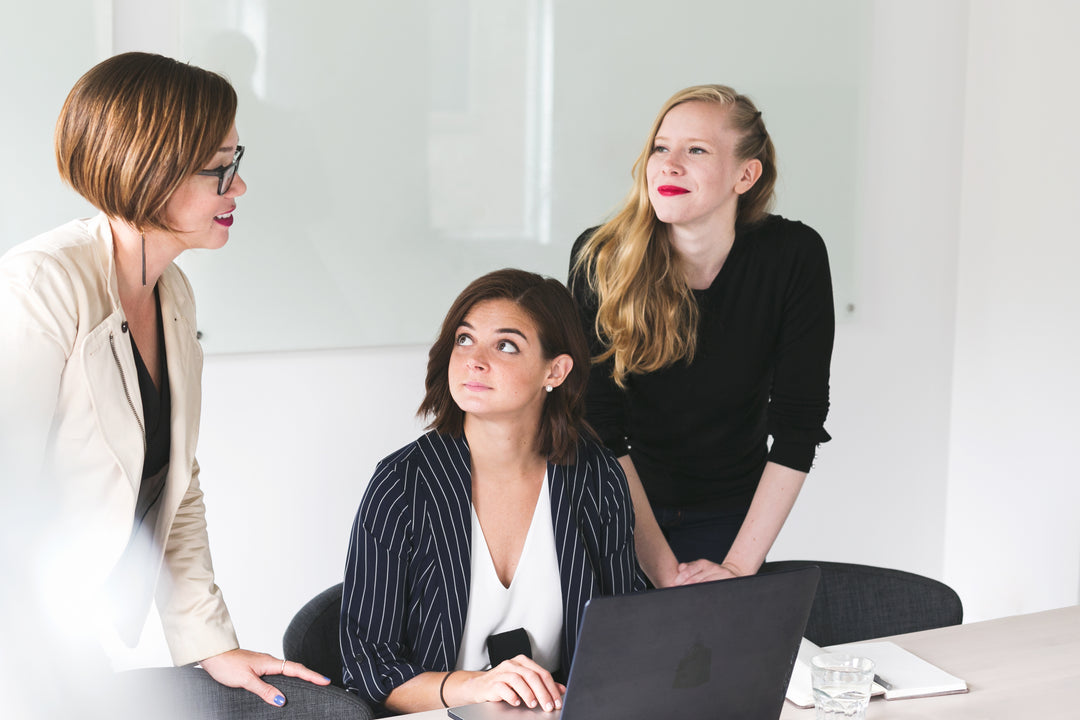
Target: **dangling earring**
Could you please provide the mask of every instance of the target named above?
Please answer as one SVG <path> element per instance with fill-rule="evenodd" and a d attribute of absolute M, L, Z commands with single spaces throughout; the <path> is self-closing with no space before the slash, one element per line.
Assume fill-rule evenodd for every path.
<path fill-rule="evenodd" d="M 546 387 L 545 385 L 546 392 L 551 393 L 553 390 L 553 386 L 549 385 L 547 385 Z"/>
<path fill-rule="evenodd" d="M 142 256 L 142 285 L 146 287 L 146 266 L 145 243 L 145 236 L 141 234 Z"/>

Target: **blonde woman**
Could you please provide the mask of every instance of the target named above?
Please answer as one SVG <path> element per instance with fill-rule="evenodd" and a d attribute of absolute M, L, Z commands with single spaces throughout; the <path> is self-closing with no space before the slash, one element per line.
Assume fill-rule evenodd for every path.
<path fill-rule="evenodd" d="M 585 232 L 574 245 L 570 279 L 595 356 L 587 399 L 587 419 L 624 466 L 635 502 L 637 552 L 647 576 L 658 586 L 752 574 L 758 570 L 797 498 L 819 443 L 824 442 L 834 318 L 828 257 L 821 237 L 807 225 L 768 214 L 777 173 L 774 148 L 761 114 L 750 99 L 723 85 L 704 85 L 681 90 L 665 103 L 634 166 L 634 185 L 623 208 L 608 223 Z"/>

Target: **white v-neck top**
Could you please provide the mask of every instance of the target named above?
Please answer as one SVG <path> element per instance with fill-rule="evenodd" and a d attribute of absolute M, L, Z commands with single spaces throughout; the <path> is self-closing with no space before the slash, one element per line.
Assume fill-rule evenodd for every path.
<path fill-rule="evenodd" d="M 559 670 L 563 616 L 562 591 L 551 512 L 549 483 L 546 472 L 516 571 L 509 588 L 504 587 L 498 577 L 475 509 L 471 508 L 472 539 L 471 552 L 471 579 L 468 608 L 456 670 L 484 670 L 490 667 L 486 644 L 487 638 L 493 634 L 524 627 L 532 645 L 532 659 L 549 671 Z"/>

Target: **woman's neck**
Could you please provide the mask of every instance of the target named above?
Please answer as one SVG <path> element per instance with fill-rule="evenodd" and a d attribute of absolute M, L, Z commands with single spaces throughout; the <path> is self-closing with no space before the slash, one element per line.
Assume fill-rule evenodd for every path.
<path fill-rule="evenodd" d="M 498 478 L 502 483 L 515 481 L 530 482 L 540 469 L 546 465 L 546 460 L 536 449 L 537 424 L 533 422 L 512 423 L 484 420 L 467 413 L 464 424 L 464 432 L 469 445 L 474 478 Z"/>
<path fill-rule="evenodd" d="M 690 228 L 671 226 L 666 227 L 668 239 L 677 255 L 688 283 L 692 289 L 700 290 L 709 288 L 725 264 L 735 239 L 735 229 L 733 225 L 729 227 L 712 227 Z"/>
<path fill-rule="evenodd" d="M 167 266 L 180 254 L 181 249 L 175 239 L 167 233 L 151 231 L 145 235 L 126 223 L 110 218 L 109 222 L 113 239 L 114 255 L 119 292 L 122 304 L 138 308 L 150 302 L 157 282 Z M 144 236 L 145 240 L 145 265 L 144 260 Z"/>

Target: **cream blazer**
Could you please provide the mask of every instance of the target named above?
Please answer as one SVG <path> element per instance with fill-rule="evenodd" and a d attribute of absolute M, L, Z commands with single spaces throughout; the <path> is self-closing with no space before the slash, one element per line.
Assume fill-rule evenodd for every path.
<path fill-rule="evenodd" d="M 0 467 L 6 499 L 20 508 L 18 520 L 29 540 L 19 554 L 41 602 L 55 614 L 70 614 L 71 604 L 88 613 L 112 614 L 103 592 L 105 581 L 128 545 L 145 453 L 142 410 L 136 368 L 117 288 L 112 235 L 106 215 L 75 221 L 11 249 L 0 261 Z M 155 593 L 173 663 L 183 665 L 238 647 L 231 620 L 213 574 L 196 453 L 201 404 L 202 350 L 197 340 L 192 289 L 182 271 L 173 263 L 161 275 L 159 286 L 172 404 L 170 465 L 153 545 L 144 564 L 147 582 L 125 594 L 128 616 L 109 619 L 122 637 L 137 638 Z"/>

